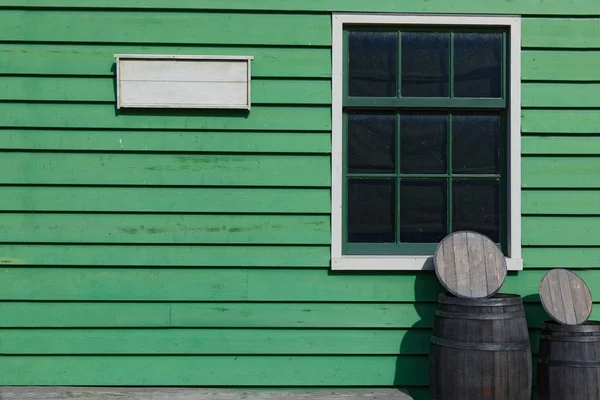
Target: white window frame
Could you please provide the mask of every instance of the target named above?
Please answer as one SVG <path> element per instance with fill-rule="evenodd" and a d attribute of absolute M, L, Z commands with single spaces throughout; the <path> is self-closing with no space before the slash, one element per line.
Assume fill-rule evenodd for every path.
<path fill-rule="evenodd" d="M 523 270 L 523 263 L 521 253 L 521 18 L 517 16 L 455 15 L 340 14 L 336 13 L 333 16 L 332 84 L 332 218 L 331 269 L 336 270 L 430 270 L 434 268 L 431 256 L 414 256 L 342 255 L 343 231 L 342 232 L 343 178 L 342 158 L 343 150 L 343 84 L 344 80 L 343 71 L 343 32 L 345 25 L 360 24 L 377 26 L 392 25 L 480 26 L 494 26 L 508 28 L 510 37 L 510 98 L 508 124 L 508 195 L 508 244 L 506 261 L 509 270 Z"/>

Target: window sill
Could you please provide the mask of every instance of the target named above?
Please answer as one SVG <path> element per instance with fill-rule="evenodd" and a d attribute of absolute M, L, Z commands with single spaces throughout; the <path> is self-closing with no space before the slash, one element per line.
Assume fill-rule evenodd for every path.
<path fill-rule="evenodd" d="M 332 270 L 345 271 L 380 271 L 385 270 L 389 271 L 434 270 L 433 259 L 431 256 L 344 256 L 332 258 L 331 263 Z M 506 257 L 507 267 L 509 271 L 518 271 L 523 270 L 523 259 Z"/>

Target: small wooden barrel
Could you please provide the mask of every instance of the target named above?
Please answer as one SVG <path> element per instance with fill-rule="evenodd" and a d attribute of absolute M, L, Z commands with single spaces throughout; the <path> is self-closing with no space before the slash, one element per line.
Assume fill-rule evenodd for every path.
<path fill-rule="evenodd" d="M 562 325 L 553 321 L 547 321 L 542 326 L 539 349 L 537 378 L 538 400 L 595 400 L 600 399 L 600 322 L 589 321 L 581 325 Z"/>
<path fill-rule="evenodd" d="M 448 294 L 440 294 L 434 327 L 429 358 L 430 387 L 433 399 L 438 400 L 531 400 L 532 369 L 531 352 L 528 331 L 521 297 L 516 295 L 498 294 L 488 299 L 461 299 Z"/>

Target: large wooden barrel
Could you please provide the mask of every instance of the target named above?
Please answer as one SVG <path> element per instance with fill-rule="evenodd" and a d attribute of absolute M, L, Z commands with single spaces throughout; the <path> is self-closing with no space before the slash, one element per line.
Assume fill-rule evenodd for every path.
<path fill-rule="evenodd" d="M 562 325 L 552 321 L 548 321 L 543 324 L 541 333 L 538 359 L 537 386 L 539 400 L 595 400 L 600 399 L 600 322 L 589 321 L 581 325 Z"/>
<path fill-rule="evenodd" d="M 434 400 L 530 400 L 532 379 L 532 366 L 531 351 L 527 326 L 521 297 L 516 295 L 498 294 L 488 299 L 460 299 L 449 294 L 442 294 L 439 298 L 429 356 L 430 372 L 430 389 Z"/>

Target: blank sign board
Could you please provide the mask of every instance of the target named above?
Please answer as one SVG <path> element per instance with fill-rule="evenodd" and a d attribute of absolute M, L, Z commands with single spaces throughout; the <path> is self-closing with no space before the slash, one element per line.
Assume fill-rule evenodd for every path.
<path fill-rule="evenodd" d="M 116 55 L 117 65 L 117 108 L 193 108 L 216 109 L 250 109 L 251 102 L 250 97 L 251 56 L 192 56 L 146 55 Z"/>

